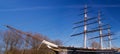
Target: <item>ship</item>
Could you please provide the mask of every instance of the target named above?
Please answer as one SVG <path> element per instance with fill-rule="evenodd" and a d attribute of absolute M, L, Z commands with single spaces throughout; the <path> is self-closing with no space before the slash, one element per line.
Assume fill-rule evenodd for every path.
<path fill-rule="evenodd" d="M 101 11 L 99 11 L 97 12 L 97 16 L 95 17 L 90 17 L 92 18 L 88 17 L 89 10 L 88 12 L 88 10 L 89 8 L 86 4 L 83 9 L 80 10 L 83 10 L 83 13 L 79 15 L 81 16 L 82 15 L 83 16 L 83 20 L 73 23 L 74 25 L 78 25 L 76 26 L 74 26 L 73 29 L 82 28 L 83 28 L 83 31 L 78 33 L 72 34 L 71 37 L 79 36 L 83 34 L 83 39 L 84 37 L 83 42 L 83 47 L 72 47 L 58 46 L 57 48 L 53 47 L 51 48 L 54 49 L 56 52 L 56 54 L 116 54 L 117 50 L 112 47 L 112 42 L 110 41 L 115 40 L 115 39 L 111 37 L 113 34 L 111 31 L 111 27 L 110 24 L 104 24 L 102 23 L 102 19 L 101 15 L 102 17 Z M 93 39 L 99 39 L 99 47 L 95 48 L 96 47 L 87 47 L 87 42 L 88 40 L 92 40 Z M 87 38 L 89 33 L 95 33 L 93 32 L 98 32 L 98 36 L 95 36 L 93 38 L 91 34 L 91 37 L 92 38 Z M 105 48 L 103 42 L 106 41 L 108 42 L 108 47 Z M 96 28 L 89 29 L 87 28 L 90 28 L 90 25 L 94 25 L 95 26 L 92 26 Z M 102 32 L 105 31 L 104 30 L 108 32 L 106 33 Z M 104 40 L 104 39 L 106 36 L 107 40 Z M 83 25 L 80 25 L 81 24 Z"/>
<path fill-rule="evenodd" d="M 71 35 L 71 37 L 79 36 L 83 34 L 83 39 L 84 37 L 83 42 L 83 47 L 76 47 L 64 46 L 60 46 L 45 40 L 38 38 L 35 37 L 29 34 L 25 33 L 10 26 L 7 25 L 5 26 L 13 31 L 17 32 L 21 34 L 25 34 L 26 36 L 31 37 L 40 41 L 41 41 L 41 42 L 40 46 L 42 44 L 46 44 L 47 47 L 55 52 L 55 54 L 116 54 L 117 50 L 113 48 L 112 49 L 112 45 L 111 41 L 115 39 L 111 38 L 111 37 L 113 34 L 110 29 L 111 29 L 111 26 L 108 24 L 103 25 L 102 22 L 101 17 L 101 13 L 99 10 L 97 15 L 98 16 L 89 18 L 88 15 L 89 12 L 88 9 L 89 8 L 86 4 L 85 7 L 81 10 L 83 10 L 83 13 L 81 14 L 79 14 L 83 16 L 83 20 L 73 23 L 73 24 L 78 26 L 73 27 L 73 29 L 82 28 L 83 30 L 82 32 L 76 33 Z M 94 47 L 89 47 L 87 46 L 87 42 L 88 40 L 92 40 L 93 39 L 99 39 L 99 46 L 98 48 Z M 95 36 L 93 38 L 91 34 L 91 37 L 92 38 L 87 38 L 89 33 L 95 33 L 93 32 L 98 32 L 98 36 Z M 103 44 L 103 41 L 107 41 L 108 43 L 108 47 L 105 48 Z M 93 25 L 94 24 L 96 25 L 92 26 L 96 28 L 91 29 L 87 29 L 90 28 L 89 25 Z M 106 34 L 102 32 L 104 31 L 104 30 L 108 32 Z M 103 40 L 105 36 L 106 38 L 107 36 L 107 40 Z M 80 25 L 81 24 L 83 25 Z"/>

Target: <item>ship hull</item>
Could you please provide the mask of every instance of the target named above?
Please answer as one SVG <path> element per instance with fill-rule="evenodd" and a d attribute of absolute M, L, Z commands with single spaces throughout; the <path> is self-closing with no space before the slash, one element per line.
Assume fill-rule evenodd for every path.
<path fill-rule="evenodd" d="M 101 49 L 103 50 L 99 49 L 88 49 L 80 48 L 68 47 L 64 47 L 57 49 L 60 51 L 56 51 L 55 50 L 56 54 L 116 54 L 116 50 L 112 49 L 103 49 L 105 50 Z"/>

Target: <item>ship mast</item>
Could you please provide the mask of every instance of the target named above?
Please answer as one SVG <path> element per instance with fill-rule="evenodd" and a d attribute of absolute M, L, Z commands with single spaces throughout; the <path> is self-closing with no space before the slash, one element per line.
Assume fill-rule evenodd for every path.
<path fill-rule="evenodd" d="M 103 49 L 103 40 L 102 35 L 103 37 L 102 30 L 102 22 L 100 20 L 100 10 L 98 13 L 98 21 L 99 29 L 100 41 L 100 49 Z"/>
<path fill-rule="evenodd" d="M 109 34 L 108 39 L 109 43 L 108 41 L 109 47 L 110 50 L 112 46 L 111 41 L 111 35 L 110 26 L 108 24 L 108 36 Z"/>
<path fill-rule="evenodd" d="M 73 29 L 78 29 L 76 28 L 83 27 L 84 29 L 84 31 L 83 32 L 71 35 L 72 36 L 77 36 L 83 34 L 84 34 L 83 45 L 84 48 L 87 48 L 87 34 L 90 33 L 97 31 L 98 31 L 98 29 L 96 30 L 89 30 L 88 32 L 87 27 L 89 25 L 91 25 L 97 23 L 97 21 L 92 22 L 90 23 L 86 23 L 91 20 L 95 20 L 97 17 L 88 18 L 87 15 L 88 12 L 89 14 L 89 11 L 87 11 L 87 7 L 88 8 L 86 4 L 83 10 L 84 10 L 84 13 L 83 13 L 79 15 L 84 15 L 84 19 L 81 21 L 73 23 L 76 24 L 74 25 L 82 23 L 84 25 L 81 25 L 73 27 Z"/>
<path fill-rule="evenodd" d="M 86 34 L 87 30 L 87 24 L 86 26 L 87 15 L 87 5 L 85 5 L 84 12 L 85 13 L 84 16 L 84 48 L 86 48 L 87 40 L 87 32 Z"/>

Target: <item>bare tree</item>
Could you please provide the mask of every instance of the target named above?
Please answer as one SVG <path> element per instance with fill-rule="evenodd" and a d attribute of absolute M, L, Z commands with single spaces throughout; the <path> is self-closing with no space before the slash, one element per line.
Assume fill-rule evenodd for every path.
<path fill-rule="evenodd" d="M 20 45 L 22 42 L 21 43 L 21 38 L 19 37 L 20 36 L 15 33 L 9 30 L 4 32 L 4 38 L 3 36 L 4 39 L 3 40 L 5 44 L 5 50 L 6 54 L 8 54 L 8 52 L 12 53 L 16 51 L 13 50 L 17 50 L 20 46 Z"/>
<path fill-rule="evenodd" d="M 8 31 L 3 32 L 3 41 L 5 45 L 5 53 L 3 54 L 42 54 L 40 53 L 45 54 L 55 54 L 55 52 L 54 51 L 50 49 L 44 44 L 41 45 L 41 47 L 40 49 L 39 46 L 41 43 L 42 42 L 38 40 L 29 36 L 24 35 L 10 30 L 6 30 Z M 49 39 L 47 36 L 42 35 L 38 33 L 30 33 L 30 32 L 28 33 L 37 38 L 38 38 L 52 42 L 58 45 L 61 45 L 63 43 L 59 40 L 54 40 L 54 41 Z M 37 49 L 39 48 L 39 50 Z"/>
<path fill-rule="evenodd" d="M 57 39 L 53 41 L 53 43 L 59 45 L 63 45 L 62 41 L 58 39 Z"/>
<path fill-rule="evenodd" d="M 100 48 L 100 44 L 97 42 L 93 41 L 91 44 L 91 47 L 94 48 Z"/>

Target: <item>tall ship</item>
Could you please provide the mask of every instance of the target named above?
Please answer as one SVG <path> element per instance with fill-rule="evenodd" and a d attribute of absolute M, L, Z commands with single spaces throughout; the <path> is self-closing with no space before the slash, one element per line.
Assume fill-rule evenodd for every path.
<path fill-rule="evenodd" d="M 101 11 L 98 11 L 97 14 L 93 14 L 98 16 L 91 17 L 87 16 L 89 15 L 87 14 L 92 12 L 87 10 L 91 7 L 87 7 L 87 5 L 85 5 L 83 9 L 80 9 L 84 12 L 83 13 L 79 15 L 82 16 L 83 16 L 83 21 L 82 19 L 79 21 L 72 24 L 76 25 L 72 28 L 75 30 L 76 29 L 82 28 L 80 29 L 84 31 L 82 31 L 78 32 L 71 35 L 71 37 L 80 36 L 84 35 L 83 36 L 83 47 L 71 47 L 59 46 L 59 48 L 53 48 L 59 51 L 58 52 L 57 54 L 116 54 L 116 48 L 115 50 L 112 46 L 112 42 L 110 41 L 115 40 L 115 39 L 111 37 L 113 34 L 111 31 L 111 26 L 108 24 L 106 24 L 102 23 L 102 19 L 101 15 L 102 17 Z M 89 40 L 93 40 L 96 39 L 98 40 L 95 40 L 99 42 L 97 43 L 93 43 L 92 46 L 87 46 L 89 45 L 88 42 Z M 107 46 L 104 44 L 103 43 L 105 40 L 108 44 Z M 95 35 L 96 34 L 98 35 Z M 91 38 L 88 38 L 89 37 Z"/>
<path fill-rule="evenodd" d="M 110 32 L 112 31 L 110 30 L 111 28 L 109 24 L 103 24 L 102 21 L 102 17 L 101 17 L 102 15 L 100 11 L 98 11 L 98 14 L 93 14 L 98 16 L 93 17 L 88 17 L 88 13 L 89 13 L 87 5 L 84 5 L 86 6 L 82 9 L 83 13 L 79 15 L 82 16 L 83 16 L 83 20 L 79 21 L 74 23 L 75 27 L 73 27 L 73 29 L 77 29 L 82 28 L 82 30 L 81 30 L 82 32 L 78 32 L 71 35 L 71 37 L 79 36 L 83 35 L 83 47 L 72 47 L 60 46 L 45 40 L 38 38 L 35 37 L 29 34 L 25 33 L 10 26 L 7 25 L 5 26 L 13 31 L 17 32 L 21 34 L 25 34 L 27 36 L 31 37 L 35 39 L 37 39 L 43 42 L 40 43 L 42 44 L 46 44 L 47 47 L 55 52 L 55 54 L 115 54 L 116 52 L 116 51 L 113 47 L 112 49 L 112 45 L 111 41 L 115 39 L 111 38 L 111 36 L 114 34 Z M 99 44 L 98 42 L 98 44 L 93 44 L 93 46 L 91 47 L 88 46 L 88 40 L 92 40 L 94 39 L 98 39 Z M 102 43 L 105 41 L 108 42 L 108 46 L 106 46 Z M 93 34 L 98 34 L 97 36 Z M 106 31 L 106 33 L 103 32 Z M 106 40 L 103 39 L 106 38 Z M 89 35 L 90 34 L 92 35 Z M 89 37 L 91 38 L 88 38 Z"/>

